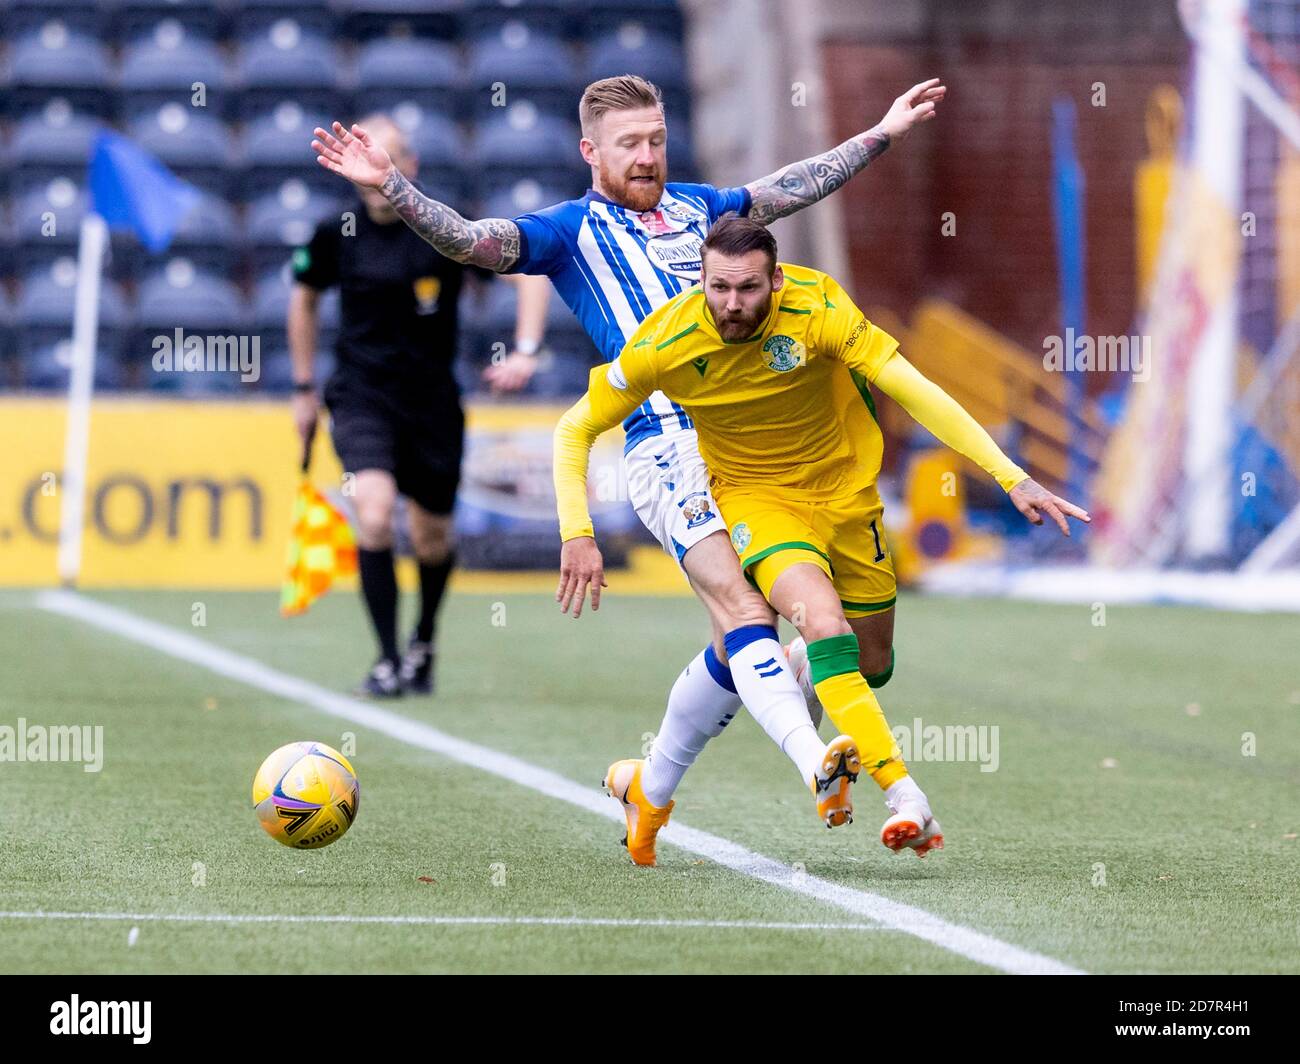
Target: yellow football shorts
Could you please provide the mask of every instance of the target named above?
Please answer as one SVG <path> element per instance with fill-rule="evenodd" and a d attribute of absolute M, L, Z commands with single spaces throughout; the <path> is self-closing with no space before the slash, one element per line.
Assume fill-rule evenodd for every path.
<path fill-rule="evenodd" d="M 874 484 L 854 495 L 813 503 L 794 501 L 772 492 L 715 488 L 715 496 L 748 579 L 767 597 L 779 576 L 796 563 L 809 562 L 818 565 L 830 577 L 847 617 L 861 617 L 890 608 L 896 601 L 896 578 L 882 523 L 883 505 Z"/>

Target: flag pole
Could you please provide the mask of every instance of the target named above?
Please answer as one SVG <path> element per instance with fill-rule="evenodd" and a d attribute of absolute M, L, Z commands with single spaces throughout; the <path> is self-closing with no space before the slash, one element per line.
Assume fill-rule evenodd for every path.
<path fill-rule="evenodd" d="M 107 226 L 103 216 L 89 211 L 83 218 L 80 231 L 72 343 L 72 362 L 68 393 L 65 447 L 61 491 L 61 509 L 58 554 L 58 572 L 64 585 L 74 586 L 80 574 L 89 442 L 90 417 L 97 338 L 99 297 L 104 250 L 107 238 Z"/>

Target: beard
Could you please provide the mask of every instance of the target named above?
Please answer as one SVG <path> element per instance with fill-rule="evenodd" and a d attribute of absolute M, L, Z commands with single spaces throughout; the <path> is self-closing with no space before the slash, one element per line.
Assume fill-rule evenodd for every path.
<path fill-rule="evenodd" d="M 727 317 L 719 314 L 710 306 L 720 336 L 724 341 L 733 342 L 747 339 L 757 333 L 770 308 L 765 306 L 750 314 L 737 317 Z"/>
<path fill-rule="evenodd" d="M 660 174 L 654 173 L 649 181 L 634 181 L 628 176 L 615 176 L 602 162 L 599 173 L 601 184 L 609 198 L 621 205 L 637 212 L 647 211 L 658 205 L 664 190 L 664 182 Z"/>

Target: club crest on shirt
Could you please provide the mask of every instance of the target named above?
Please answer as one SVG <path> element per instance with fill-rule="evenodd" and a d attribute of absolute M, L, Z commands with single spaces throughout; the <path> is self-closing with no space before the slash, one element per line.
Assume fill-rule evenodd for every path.
<path fill-rule="evenodd" d="M 734 527 L 731 533 L 731 542 L 738 555 L 742 555 L 752 541 L 752 534 L 747 524 L 742 522 Z"/>
<path fill-rule="evenodd" d="M 713 519 L 715 515 L 710 506 L 710 500 L 708 494 L 704 492 L 694 492 L 689 494 L 682 500 L 678 504 L 685 519 L 686 517 L 688 530 L 694 528 Z"/>
<path fill-rule="evenodd" d="M 427 315 L 435 313 L 438 308 L 438 300 L 441 288 L 441 279 L 437 277 L 421 277 L 414 280 L 413 289 L 416 301 L 416 313 L 420 315 Z"/>
<path fill-rule="evenodd" d="M 805 363 L 805 349 L 803 344 L 786 335 L 777 334 L 770 337 L 764 344 L 762 348 L 765 363 L 770 370 L 780 373 L 788 372 Z"/>

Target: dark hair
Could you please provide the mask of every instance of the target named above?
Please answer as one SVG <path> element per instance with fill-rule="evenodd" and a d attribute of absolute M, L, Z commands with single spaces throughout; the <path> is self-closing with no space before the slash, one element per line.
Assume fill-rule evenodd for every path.
<path fill-rule="evenodd" d="M 728 212 L 713 225 L 701 248 L 701 258 L 704 251 L 713 251 L 729 257 L 737 257 L 756 250 L 764 252 L 770 263 L 769 272 L 775 269 L 777 258 L 777 243 L 768 228 L 750 219 L 741 217 L 733 212 Z"/>

